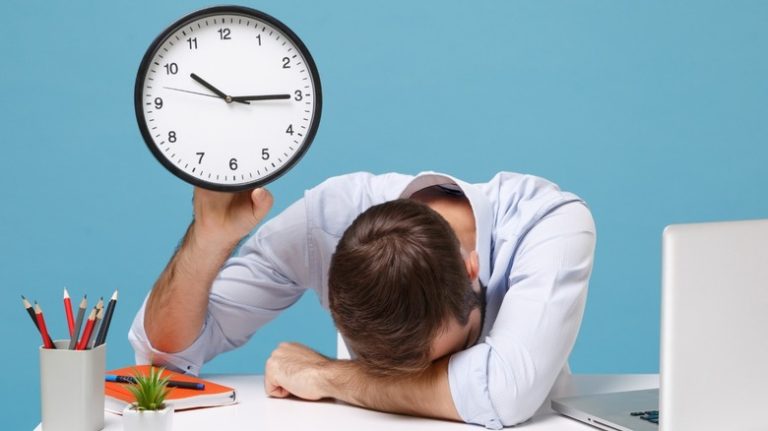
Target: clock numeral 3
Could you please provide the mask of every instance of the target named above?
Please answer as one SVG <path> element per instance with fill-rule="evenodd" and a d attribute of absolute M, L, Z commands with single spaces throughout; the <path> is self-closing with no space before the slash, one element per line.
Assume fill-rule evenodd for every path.
<path fill-rule="evenodd" d="M 231 32 L 229 28 L 220 28 L 218 31 L 218 32 L 220 36 L 220 40 L 231 40 L 230 33 L 231 35 Z"/>
<path fill-rule="evenodd" d="M 303 95 L 301 91 L 302 90 L 295 90 L 294 94 L 295 94 L 294 100 L 296 101 L 300 101 L 303 99 Z"/>
<path fill-rule="evenodd" d="M 177 141 L 176 132 L 174 131 L 169 131 L 168 136 L 168 141 L 172 143 L 174 143 Z"/>
<path fill-rule="evenodd" d="M 237 160 L 235 158 L 231 158 L 229 162 L 229 166 L 231 170 L 237 170 L 238 166 L 237 164 Z"/>
<path fill-rule="evenodd" d="M 175 63 L 166 63 L 164 66 L 165 69 L 167 74 L 172 74 L 174 75 L 178 73 L 178 65 Z"/>
<path fill-rule="evenodd" d="M 291 68 L 290 63 L 290 58 L 288 57 L 283 57 L 282 61 L 283 63 L 282 68 L 287 69 Z"/>

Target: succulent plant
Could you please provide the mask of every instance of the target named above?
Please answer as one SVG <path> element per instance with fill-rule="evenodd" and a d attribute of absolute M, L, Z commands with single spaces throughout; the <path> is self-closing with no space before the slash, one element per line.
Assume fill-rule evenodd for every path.
<path fill-rule="evenodd" d="M 165 399 L 170 390 L 167 386 L 168 377 L 161 377 L 164 368 L 150 367 L 149 375 L 144 375 L 135 369 L 133 377 L 135 382 L 127 387 L 134 396 L 135 400 L 132 404 L 136 410 L 142 411 L 147 410 L 161 410 L 165 408 Z"/>

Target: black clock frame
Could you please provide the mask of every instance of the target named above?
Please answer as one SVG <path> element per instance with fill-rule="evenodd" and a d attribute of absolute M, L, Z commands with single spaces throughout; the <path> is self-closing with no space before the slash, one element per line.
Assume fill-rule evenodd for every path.
<path fill-rule="evenodd" d="M 314 60 L 303 42 L 293 31 L 280 21 L 272 16 L 258 10 L 241 6 L 228 5 L 211 7 L 199 10 L 186 15 L 169 26 L 154 39 L 144 56 L 139 67 L 135 83 L 134 96 L 135 112 L 139 128 L 146 145 L 154 156 L 163 166 L 177 177 L 190 184 L 211 190 L 233 192 L 262 187 L 280 177 L 293 167 L 304 155 L 313 142 L 319 125 L 322 108 L 322 93 L 320 79 Z M 187 173 L 165 158 L 155 143 L 147 125 L 143 110 L 143 85 L 151 62 L 163 42 L 179 29 L 188 23 L 204 16 L 226 14 L 245 16 L 266 22 L 275 27 L 291 40 L 303 56 L 315 86 L 314 91 L 315 102 L 313 106 L 313 116 L 303 144 L 299 150 L 290 160 L 262 179 L 245 183 L 235 184 L 224 184 L 211 182 Z"/>

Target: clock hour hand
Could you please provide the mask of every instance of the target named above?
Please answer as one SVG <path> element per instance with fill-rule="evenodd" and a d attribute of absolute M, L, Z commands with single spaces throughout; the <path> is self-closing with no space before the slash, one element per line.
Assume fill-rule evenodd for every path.
<path fill-rule="evenodd" d="M 211 91 L 219 97 L 223 99 L 228 103 L 235 101 L 231 96 L 227 95 L 194 73 L 190 73 L 190 77 Z M 237 102 L 242 103 L 249 104 L 244 100 L 237 100 Z"/>
<path fill-rule="evenodd" d="M 267 95 L 238 96 L 232 97 L 232 100 L 237 102 L 246 101 L 272 100 L 290 99 L 290 94 L 269 94 Z"/>

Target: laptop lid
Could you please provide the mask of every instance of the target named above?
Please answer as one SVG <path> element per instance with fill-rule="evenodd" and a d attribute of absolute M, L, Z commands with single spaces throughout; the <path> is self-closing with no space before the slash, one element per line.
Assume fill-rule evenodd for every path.
<path fill-rule="evenodd" d="M 663 233 L 662 305 L 660 419 L 661 431 L 694 430 L 698 431 L 747 430 L 767 429 L 764 409 L 768 403 L 768 220 L 671 225 Z"/>

